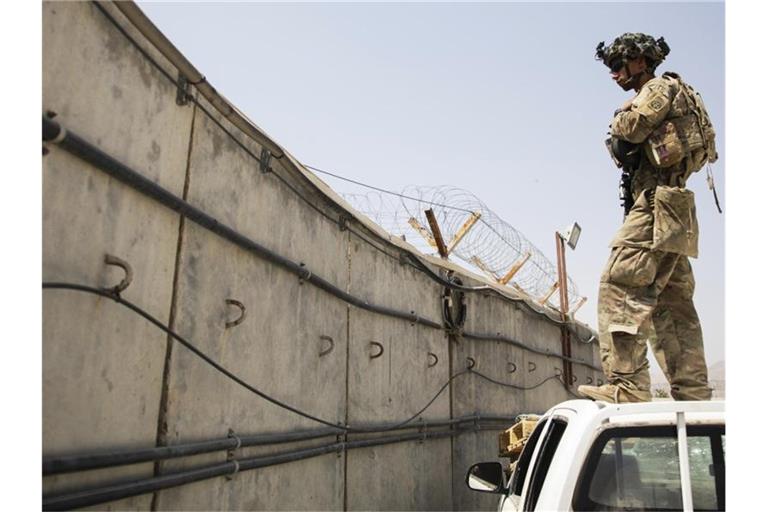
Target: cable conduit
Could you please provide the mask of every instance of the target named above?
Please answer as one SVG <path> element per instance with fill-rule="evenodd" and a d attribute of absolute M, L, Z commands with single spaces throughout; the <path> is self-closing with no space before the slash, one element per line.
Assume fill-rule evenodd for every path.
<path fill-rule="evenodd" d="M 238 448 L 238 441 L 231 437 L 189 443 L 141 449 L 115 450 L 89 454 L 43 457 L 42 472 L 44 476 L 163 460 Z M 309 440 L 338 435 L 344 433 L 343 428 L 323 428 L 282 433 L 271 433 L 239 436 L 241 448 L 248 447 L 281 444 Z M 403 429 L 426 429 L 449 426 L 469 422 L 513 422 L 516 416 L 483 415 L 479 414 L 444 420 L 425 421 L 398 428 Z M 364 425 L 367 433 L 380 433 L 393 431 L 390 424 Z"/>
<path fill-rule="evenodd" d="M 118 2 L 118 8 L 152 45 L 162 53 L 177 70 L 185 76 L 188 82 L 193 85 L 202 84 L 210 89 L 209 93 L 213 94 L 226 108 L 226 112 L 222 112 L 206 94 L 202 94 L 221 113 L 247 136 L 259 143 L 266 135 L 256 128 L 258 135 L 254 136 L 249 129 L 243 130 L 241 123 L 256 126 L 234 107 L 205 81 L 205 77 L 196 69 L 154 25 L 133 2 Z M 523 304 L 532 313 L 538 315 L 553 323 L 566 326 L 578 340 L 584 343 L 591 343 L 595 338 L 582 339 L 570 323 L 554 318 L 545 312 L 536 309 L 524 299 L 510 296 L 491 286 L 484 285 L 475 287 L 453 287 L 465 291 L 489 291 L 506 300 Z M 96 7 L 147 60 L 177 88 L 181 85 L 171 76 L 147 52 L 114 18 L 99 2 L 92 2 Z M 215 118 L 196 98 L 192 97 L 193 102 L 226 134 L 250 156 L 261 164 L 261 159 L 254 154 Z M 309 201 L 281 176 L 273 172 L 278 179 L 311 207 L 330 220 L 335 221 Z M 425 265 L 421 260 L 411 253 L 405 252 L 410 258 L 418 262 L 415 268 L 428 271 L 429 276 L 445 285 L 444 280 Z M 349 231 L 356 236 L 381 252 L 387 253 L 354 230 Z M 322 190 L 310 182 L 316 191 L 326 198 L 338 209 L 339 205 Z M 299 174 L 304 175 L 303 171 L 290 158 L 286 160 Z M 227 116 L 233 112 L 242 118 L 240 124 Z"/>
<path fill-rule="evenodd" d="M 142 309 L 111 291 L 77 284 L 43 282 L 43 289 L 60 289 L 77 291 L 110 298 L 119 304 L 133 311 L 166 333 L 209 365 L 236 383 L 272 404 L 303 417 L 333 428 L 342 430 L 349 433 L 359 433 L 370 432 L 370 429 L 360 426 L 340 425 L 307 413 L 275 398 L 259 390 L 228 370 L 208 356 L 189 341 L 165 325 Z M 407 419 L 386 428 L 386 430 L 395 430 L 410 423 L 427 410 L 449 385 L 455 379 L 465 374 L 472 373 L 483 375 L 478 372 L 469 368 L 453 374 L 449 378 L 425 406 Z M 551 379 L 551 377 L 530 388 L 509 385 L 519 390 L 533 389 Z"/>
<path fill-rule="evenodd" d="M 443 329 L 443 325 L 414 313 L 396 310 L 388 307 L 372 304 L 337 287 L 300 264 L 294 262 L 274 252 L 215 219 L 99 149 L 69 130 L 65 129 L 57 122 L 43 115 L 42 119 L 43 141 L 50 142 L 57 140 L 60 147 L 94 166 L 114 178 L 155 200 L 204 228 L 278 266 L 346 302 L 361 309 L 438 329 Z M 461 290 L 467 288 L 439 278 L 445 286 Z M 595 369 L 591 364 L 583 361 L 572 361 Z M 518 342 L 521 348 L 529 350 L 532 348 Z M 464 336 L 471 337 L 472 333 L 464 332 Z M 561 355 L 551 354 L 555 357 L 566 357 Z"/>
<path fill-rule="evenodd" d="M 186 484 L 254 469 L 267 467 L 311 458 L 331 453 L 338 453 L 343 451 L 417 440 L 436 439 L 451 437 L 478 430 L 499 430 L 485 425 L 478 425 L 472 427 L 383 437 L 378 439 L 370 439 L 328 444 L 316 447 L 290 451 L 271 455 L 237 459 L 229 462 L 128 482 L 55 495 L 43 496 L 43 510 L 67 510 L 80 508 L 157 491 Z"/>

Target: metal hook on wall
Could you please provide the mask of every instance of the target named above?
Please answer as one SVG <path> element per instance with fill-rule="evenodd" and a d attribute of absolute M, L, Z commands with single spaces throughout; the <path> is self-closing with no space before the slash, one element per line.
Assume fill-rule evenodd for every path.
<path fill-rule="evenodd" d="M 123 269 L 125 273 L 123 280 L 117 285 L 111 288 L 104 288 L 104 290 L 110 291 L 117 296 L 129 286 L 133 278 L 133 272 L 129 263 L 122 259 L 110 254 L 105 254 L 104 260 L 105 264 L 119 267 Z"/>
<path fill-rule="evenodd" d="M 320 340 L 328 342 L 328 344 L 327 348 L 322 349 L 319 353 L 319 357 L 322 357 L 330 353 L 334 348 L 334 341 L 332 337 L 325 335 L 320 335 Z"/>
<path fill-rule="evenodd" d="M 513 362 L 507 362 L 507 367 L 508 373 L 515 373 L 517 369 L 517 367 L 515 363 Z"/>
<path fill-rule="evenodd" d="M 378 351 L 376 353 L 369 355 L 370 359 L 374 359 L 379 357 L 383 354 L 384 350 L 384 349 L 383 345 L 379 343 L 374 341 L 370 341 L 369 344 L 372 347 L 377 347 Z"/>
<path fill-rule="evenodd" d="M 240 316 L 236 319 L 232 321 L 226 322 L 225 328 L 230 328 L 238 325 L 244 321 L 246 315 L 246 311 L 245 306 L 241 302 L 234 299 L 226 299 L 225 303 L 229 305 L 235 306 L 240 309 Z"/>
<path fill-rule="evenodd" d="M 473 369 L 476 365 L 476 363 L 475 359 L 471 357 L 467 357 L 466 359 L 467 363 L 467 369 L 469 370 Z"/>
<path fill-rule="evenodd" d="M 593 382 L 593 381 L 592 377 L 588 376 L 587 379 L 587 384 L 592 384 Z"/>
<path fill-rule="evenodd" d="M 528 371 L 531 372 L 532 372 L 536 371 L 537 367 L 535 363 L 531 361 L 529 361 L 528 364 Z"/>
<path fill-rule="evenodd" d="M 438 356 L 435 354 L 431 352 L 429 352 L 428 355 L 431 360 L 433 360 L 433 362 L 428 363 L 428 367 L 431 367 L 429 368 L 436 366 L 438 363 Z"/>

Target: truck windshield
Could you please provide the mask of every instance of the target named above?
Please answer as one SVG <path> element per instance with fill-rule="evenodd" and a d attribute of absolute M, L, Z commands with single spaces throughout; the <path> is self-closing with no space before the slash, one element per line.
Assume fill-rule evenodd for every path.
<path fill-rule="evenodd" d="M 602 433 L 595 442 L 579 479 L 573 503 L 574 509 L 588 511 L 601 510 L 616 511 L 652 510 L 671 511 L 682 510 L 682 496 L 676 431 L 674 427 L 627 427 L 610 429 Z M 694 510 L 710 511 L 725 510 L 725 469 L 723 452 L 724 426 L 706 427 L 688 427 L 687 432 L 692 494 Z"/>

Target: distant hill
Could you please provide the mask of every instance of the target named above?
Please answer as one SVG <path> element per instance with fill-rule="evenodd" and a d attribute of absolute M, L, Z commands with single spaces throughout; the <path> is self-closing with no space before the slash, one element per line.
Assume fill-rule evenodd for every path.
<path fill-rule="evenodd" d="M 708 375 L 710 384 L 713 388 L 713 398 L 723 399 L 725 396 L 725 361 L 721 360 L 711 364 L 708 368 Z M 669 391 L 669 385 L 661 370 L 657 365 L 653 357 L 649 354 L 651 362 L 650 370 L 651 382 L 651 390 L 660 389 Z"/>
<path fill-rule="evenodd" d="M 719 361 L 709 366 L 708 371 L 709 379 L 713 381 L 725 381 L 725 361 Z"/>

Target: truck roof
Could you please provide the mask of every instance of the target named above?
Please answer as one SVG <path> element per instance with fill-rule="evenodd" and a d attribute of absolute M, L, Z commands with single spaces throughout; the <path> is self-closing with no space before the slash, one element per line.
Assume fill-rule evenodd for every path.
<path fill-rule="evenodd" d="M 725 419 L 725 403 L 721 401 L 656 401 L 650 402 L 614 404 L 605 402 L 580 399 L 563 402 L 558 404 L 547 411 L 544 416 L 554 413 L 566 417 L 572 423 L 582 424 L 584 428 L 593 429 L 603 424 L 620 425 L 654 424 L 663 425 L 672 425 L 676 423 L 678 413 L 684 414 L 688 424 L 723 423 Z"/>

